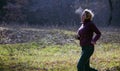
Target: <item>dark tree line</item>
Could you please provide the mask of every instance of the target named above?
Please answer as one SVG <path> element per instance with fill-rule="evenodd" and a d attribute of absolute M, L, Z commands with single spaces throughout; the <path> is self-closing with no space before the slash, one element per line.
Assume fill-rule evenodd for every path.
<path fill-rule="evenodd" d="M 120 16 L 119 11 L 120 13 L 120 8 L 119 10 L 120 4 L 120 0 L 87 0 L 0 0 L 0 21 L 13 22 L 27 22 L 31 24 L 49 25 L 79 25 L 80 19 L 80 15 L 75 14 L 76 8 L 77 10 L 80 6 L 83 9 L 88 8 L 92 10 L 95 14 L 95 18 L 94 21 L 98 24 L 103 25 L 101 24 L 108 25 L 119 25 L 120 20 L 118 16 Z"/>
<path fill-rule="evenodd" d="M 28 1 L 26 0 L 0 0 L 0 13 L 1 21 L 4 21 L 9 23 L 10 22 L 21 22 L 25 21 L 25 18 L 26 16 L 24 12 L 26 4 L 27 6 Z"/>
<path fill-rule="evenodd" d="M 75 23 L 75 17 L 76 19 L 75 15 L 76 16 L 74 12 L 74 1 L 72 0 L 54 0 L 56 1 L 50 0 L 44 0 L 46 1 L 40 0 L 34 0 L 34 2 L 33 0 L 31 4 L 30 4 L 28 9 L 30 10 L 28 13 L 28 21 L 31 23 L 38 23 L 42 25 L 46 24 L 44 23 L 49 23 L 51 26 L 51 24 L 56 25 L 56 24 L 58 25 L 69 24 L 67 23 L 72 24 L 74 21 Z"/>
<path fill-rule="evenodd" d="M 4 7 L 7 3 L 7 1 L 5 0 L 0 0 L 0 21 L 2 21 L 4 16 L 5 16 L 6 12 L 6 9 L 5 11 Z"/>

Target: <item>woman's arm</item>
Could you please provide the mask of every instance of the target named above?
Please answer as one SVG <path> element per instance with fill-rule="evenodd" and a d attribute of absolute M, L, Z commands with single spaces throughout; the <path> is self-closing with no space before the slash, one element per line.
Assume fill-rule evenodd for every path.
<path fill-rule="evenodd" d="M 98 28 L 97 28 L 95 24 L 92 24 L 91 29 L 92 27 L 92 31 L 96 33 L 95 38 L 94 36 L 91 43 L 95 44 L 98 39 L 100 38 L 101 34 L 101 33 Z"/>

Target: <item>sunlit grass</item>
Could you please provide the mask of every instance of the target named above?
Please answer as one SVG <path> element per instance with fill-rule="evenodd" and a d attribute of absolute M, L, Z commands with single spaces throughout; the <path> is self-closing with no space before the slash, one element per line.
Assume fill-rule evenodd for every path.
<path fill-rule="evenodd" d="M 120 51 L 119 45 L 120 47 L 120 44 L 116 43 L 110 44 L 111 43 L 107 44 L 102 44 L 96 45 L 96 49 L 94 54 L 93 55 L 91 59 L 92 61 L 93 66 L 96 67 L 96 68 L 101 70 L 114 67 L 116 66 L 120 66 L 120 54 L 118 53 L 120 53 L 119 49 Z"/>
<path fill-rule="evenodd" d="M 0 48 L 0 66 L 1 70 L 5 70 L 7 71 L 11 70 L 16 71 L 20 70 L 24 71 L 30 71 L 30 70 L 34 71 L 38 70 L 45 71 L 76 71 L 76 67 L 78 59 L 79 59 L 80 53 L 81 52 L 80 47 L 74 44 L 56 45 L 46 45 L 46 47 L 42 49 L 38 43 L 25 43 L 27 44 L 23 44 L 1 45 Z M 96 45 L 96 49 L 94 54 L 91 59 L 91 66 L 95 67 L 96 68 L 101 70 L 102 69 L 110 68 L 115 66 L 119 66 L 120 64 L 120 48 L 117 46 L 120 46 L 119 44 L 99 44 L 101 45 Z"/>

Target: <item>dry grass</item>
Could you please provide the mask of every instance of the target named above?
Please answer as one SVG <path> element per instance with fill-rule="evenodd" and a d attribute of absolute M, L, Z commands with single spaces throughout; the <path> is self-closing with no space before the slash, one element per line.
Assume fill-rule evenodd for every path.
<path fill-rule="evenodd" d="M 20 31 L 24 32 L 22 34 L 26 33 L 30 34 L 29 37 L 37 36 L 38 37 L 34 37 L 33 40 L 26 43 L 7 44 L 1 44 L 0 47 L 0 71 L 77 71 L 76 67 L 78 59 L 79 59 L 81 50 L 79 46 L 78 41 L 74 39 L 75 31 L 68 30 L 50 29 L 36 29 L 26 28 L 28 29 L 22 28 L 24 29 L 14 30 L 14 32 Z M 117 29 L 115 30 L 114 28 L 110 29 L 106 28 L 102 28 L 104 29 L 101 29 L 102 33 L 102 37 L 98 42 L 98 43 L 95 47 L 95 51 L 93 56 L 91 58 L 91 66 L 97 69 L 99 69 L 99 71 L 120 71 L 120 51 L 119 45 L 120 47 L 119 41 L 120 37 L 119 33 L 120 35 L 119 29 Z M 25 40 L 27 39 L 25 38 L 24 38 Z"/>

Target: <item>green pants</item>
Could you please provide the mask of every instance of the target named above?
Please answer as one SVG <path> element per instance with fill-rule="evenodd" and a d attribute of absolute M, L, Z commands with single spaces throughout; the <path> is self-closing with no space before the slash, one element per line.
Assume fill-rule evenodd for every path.
<path fill-rule="evenodd" d="M 94 46 L 83 46 L 82 49 L 82 53 L 79 61 L 77 67 L 78 71 L 98 71 L 92 68 L 90 68 L 90 58 L 94 51 Z"/>

